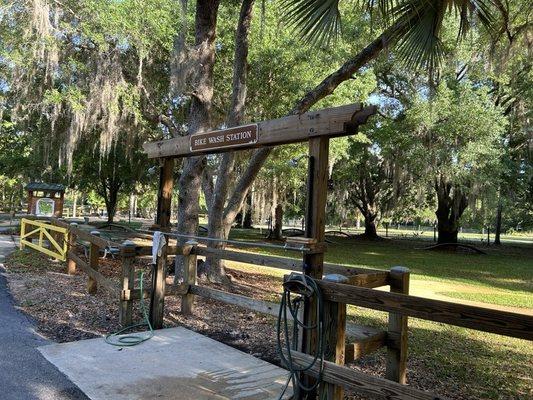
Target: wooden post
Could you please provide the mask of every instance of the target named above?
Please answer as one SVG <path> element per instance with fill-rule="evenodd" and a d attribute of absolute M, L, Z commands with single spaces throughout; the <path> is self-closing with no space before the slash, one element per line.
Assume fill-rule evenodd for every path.
<path fill-rule="evenodd" d="M 98 246 L 90 242 L 89 255 L 89 267 L 97 271 L 99 268 L 99 250 L 100 250 Z M 87 290 L 89 294 L 97 294 L 97 281 L 93 278 L 89 276 L 87 284 Z M 90 234 L 99 237 L 101 232 L 95 231 L 91 231 Z"/>
<path fill-rule="evenodd" d="M 153 329 L 159 329 L 163 328 L 164 306 L 164 300 L 166 281 L 166 263 L 168 246 L 165 244 L 161 250 L 161 255 L 157 257 L 157 261 L 153 269 L 152 280 L 151 302 L 149 319 Z"/>
<path fill-rule="evenodd" d="M 326 136 L 309 139 L 309 156 L 308 189 L 306 217 L 306 237 L 316 240 L 316 247 L 304 255 L 304 274 L 316 279 L 322 279 L 323 272 L 325 231 L 325 210 L 327 197 L 329 140 Z M 302 352 L 309 354 L 314 354 L 317 348 L 318 343 L 316 331 L 304 331 L 302 335 Z M 315 300 L 305 301 L 304 308 L 304 324 L 309 326 L 316 325 L 316 315 L 314 311 L 316 306 Z M 336 339 L 332 336 L 327 339 L 328 347 L 326 351 L 330 360 L 336 361 Z M 299 392 L 296 397 L 300 399 L 316 399 L 316 392 L 304 393 Z M 337 315 L 327 315 L 323 326 L 330 326 L 334 323 L 330 319 L 335 319 Z M 309 376 L 304 376 L 303 382 L 307 386 L 313 385 L 314 379 Z M 328 384 L 323 384 L 320 389 L 321 397 L 323 393 L 332 392 Z"/>
<path fill-rule="evenodd" d="M 126 290 L 130 291 L 134 290 L 135 282 L 135 267 L 134 263 L 135 255 L 135 244 L 131 241 L 127 240 L 123 242 L 120 250 L 122 265 L 122 290 Z M 132 324 L 132 300 L 121 300 L 120 313 L 120 323 L 125 327 Z"/>
<path fill-rule="evenodd" d="M 388 379 L 402 384 L 406 384 L 406 367 L 408 343 L 408 317 L 393 313 L 389 313 L 389 322 L 388 335 L 387 354 L 386 377 Z M 410 273 L 409 269 L 401 266 L 396 266 L 390 269 L 390 288 L 391 292 L 409 294 L 409 283 Z"/>
<path fill-rule="evenodd" d="M 156 224 L 160 230 L 168 230 L 170 227 L 172 193 L 174 180 L 174 158 L 165 158 L 163 162 L 163 166 L 161 166 L 158 199 L 158 206 L 157 211 Z"/>
<path fill-rule="evenodd" d="M 194 251 L 198 244 L 195 240 L 187 241 L 183 247 L 184 265 L 184 283 L 190 285 L 196 285 L 197 281 L 197 256 Z M 181 310 L 183 314 L 188 315 L 193 314 L 194 294 L 189 293 L 182 296 L 181 303 Z"/>
<path fill-rule="evenodd" d="M 68 233 L 69 241 L 68 248 L 69 252 L 70 250 L 74 251 L 76 244 L 77 239 L 77 235 L 72 231 L 77 228 L 78 224 L 76 223 L 71 223 L 70 226 L 71 228 Z M 75 274 L 76 270 L 76 265 L 75 261 L 68 257 L 68 252 L 67 255 L 67 275 L 71 275 Z"/>
<path fill-rule="evenodd" d="M 325 332 L 324 353 L 324 359 L 328 361 L 332 361 L 339 365 L 345 365 L 346 322 L 346 312 L 347 308 L 346 304 L 342 303 L 328 301 L 324 301 L 324 312 L 325 316 L 324 325 Z M 342 400 L 344 397 L 344 387 L 327 383 L 321 385 L 318 398 L 326 400 Z"/>
<path fill-rule="evenodd" d="M 21 232 L 20 236 L 22 240 L 23 237 L 25 241 L 29 239 L 24 237 L 26 233 L 26 223 L 24 219 L 22 219 L 21 222 Z M 26 247 L 25 246 L 21 240 L 19 246 L 20 250 L 22 250 Z"/>

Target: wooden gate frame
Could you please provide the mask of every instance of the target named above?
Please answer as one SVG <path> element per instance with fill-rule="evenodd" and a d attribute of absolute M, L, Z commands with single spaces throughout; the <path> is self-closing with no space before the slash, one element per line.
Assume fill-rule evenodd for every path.
<path fill-rule="evenodd" d="M 20 243 L 20 249 L 24 249 L 25 245 L 29 247 L 61 261 L 66 261 L 68 241 L 68 230 L 65 228 L 30 219 L 23 218 L 21 220 Z M 50 244 L 50 249 L 43 246 L 43 241 L 44 239 L 48 240 Z M 36 244 L 31 241 L 38 234 L 38 243 Z M 62 236 L 63 240 L 63 245 L 61 246 L 58 242 Z M 32 231 L 26 231 L 29 226 Z M 57 233 L 55 237 L 51 232 Z"/>
<path fill-rule="evenodd" d="M 359 126 L 363 124 L 378 111 L 376 106 L 368 106 L 358 103 L 343 106 L 324 109 L 262 122 L 234 127 L 223 130 L 207 132 L 143 144 L 147 157 L 162 159 L 156 222 L 157 229 L 168 230 L 170 226 L 171 197 L 172 195 L 174 158 L 216 153 L 262 147 L 270 147 L 284 144 L 308 141 L 309 145 L 308 162 L 308 191 L 306 209 L 306 230 L 305 234 L 310 250 L 303 255 L 303 273 L 315 279 L 322 279 L 324 268 L 326 204 L 328 187 L 328 163 L 330 138 L 357 134 Z M 324 325 L 330 327 L 326 338 L 325 359 L 340 364 L 344 364 L 344 323 L 346 315 L 346 306 L 326 300 Z M 340 399 L 344 396 L 342 387 L 324 381 L 319 388 L 319 398 L 332 399 Z M 302 353 L 313 354 L 317 346 L 316 332 L 312 332 L 302 337 Z M 312 301 L 304 306 L 304 324 L 314 326 L 315 314 L 311 311 L 315 306 Z M 163 268 L 158 268 L 156 273 L 163 273 Z M 305 380 L 313 380 L 312 376 L 306 376 Z M 155 282 L 164 280 L 156 277 Z M 315 393 L 311 393 L 310 398 L 314 398 Z M 164 293 L 164 288 L 160 288 L 160 292 Z"/>

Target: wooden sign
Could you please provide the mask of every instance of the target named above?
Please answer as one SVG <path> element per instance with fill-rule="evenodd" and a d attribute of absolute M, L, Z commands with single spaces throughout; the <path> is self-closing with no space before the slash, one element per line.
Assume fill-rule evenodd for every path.
<path fill-rule="evenodd" d="M 306 141 L 319 136 L 335 137 L 355 134 L 358 126 L 364 124 L 371 115 L 375 114 L 377 110 L 375 106 L 367 106 L 357 103 L 298 114 L 248 125 L 244 125 L 223 130 L 212 131 L 188 136 L 181 136 L 164 140 L 144 143 L 143 148 L 149 158 L 181 157 L 199 154 L 208 154 L 220 152 L 234 148 L 239 149 L 246 149 Z"/>
<path fill-rule="evenodd" d="M 193 152 L 205 151 L 251 145 L 257 143 L 258 139 L 258 128 L 257 124 L 250 124 L 227 129 L 196 134 L 190 136 L 190 151 Z"/>

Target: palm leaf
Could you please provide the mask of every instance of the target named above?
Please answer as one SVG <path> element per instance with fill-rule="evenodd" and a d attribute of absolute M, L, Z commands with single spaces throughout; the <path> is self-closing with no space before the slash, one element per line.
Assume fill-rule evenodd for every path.
<path fill-rule="evenodd" d="M 494 22 L 492 10 L 496 0 L 357 0 L 358 9 L 369 14 L 373 21 L 376 10 L 391 30 L 391 42 L 396 42 L 398 46 L 398 54 L 401 60 L 411 67 L 421 67 L 436 68 L 442 59 L 443 53 L 440 37 L 443 21 L 447 12 L 455 12 L 460 19 L 458 38 L 463 37 L 469 29 L 475 18 L 484 26 L 492 30 Z M 340 31 L 341 19 L 339 8 L 339 0 L 284 0 L 282 4 L 287 10 L 285 21 L 294 28 L 299 36 L 309 43 L 320 44 L 336 37 Z"/>
<path fill-rule="evenodd" d="M 282 4 L 288 10 L 284 18 L 295 30 L 306 42 L 317 44 L 321 44 L 326 41 L 333 39 L 337 36 L 340 30 L 340 23 L 339 0 L 285 0 Z"/>
<path fill-rule="evenodd" d="M 393 34 L 393 38 L 397 43 L 397 52 L 400 59 L 410 68 L 423 67 L 434 70 L 438 67 L 443 57 L 443 51 L 440 36 L 444 18 L 447 12 L 455 12 L 460 20 L 458 39 L 464 37 L 475 17 L 479 20 L 483 26 L 492 29 L 494 21 L 491 10 L 492 0 L 404 0 L 392 9 L 393 18 L 398 28 Z"/>

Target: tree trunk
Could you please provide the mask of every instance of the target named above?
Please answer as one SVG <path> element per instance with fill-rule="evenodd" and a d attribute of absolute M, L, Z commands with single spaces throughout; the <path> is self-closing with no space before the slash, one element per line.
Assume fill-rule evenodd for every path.
<path fill-rule="evenodd" d="M 501 245 L 501 234 L 502 216 L 503 206 L 502 201 L 500 196 L 498 200 L 496 219 L 495 230 L 495 235 L 494 244 L 497 245 Z"/>
<path fill-rule="evenodd" d="M 369 212 L 364 214 L 364 219 L 365 229 L 364 236 L 370 239 L 373 239 L 378 238 L 376 226 L 375 222 L 376 218 L 376 213 Z"/>
<path fill-rule="evenodd" d="M 438 204 L 436 213 L 437 219 L 438 239 L 437 244 L 443 244 L 447 243 L 454 244 L 458 242 L 458 232 L 460 227 L 459 222 L 468 204 L 467 198 L 463 190 L 457 185 L 452 184 L 444 176 L 440 176 L 435 181 L 435 188 L 437 195 L 437 200 Z"/>
<path fill-rule="evenodd" d="M 235 55 L 233 68 L 232 99 L 227 122 L 228 127 L 239 125 L 243 121 L 247 87 L 247 61 L 249 45 L 248 38 L 253 8 L 254 0 L 244 0 L 241 6 L 239 18 L 235 36 Z M 229 185 L 233 179 L 235 160 L 235 153 L 231 151 L 223 154 L 217 173 L 216 185 L 214 189 L 211 203 L 208 210 L 208 236 L 214 238 L 227 239 L 236 214 L 228 222 L 225 218 L 226 211 L 224 206 L 228 195 Z M 224 260 L 208 257 L 206 260 L 209 281 L 222 282 L 225 278 Z M 208 242 L 208 246 L 221 249 L 225 248 L 225 243 L 217 241 Z"/>
<path fill-rule="evenodd" d="M 275 209 L 274 216 L 274 225 L 272 233 L 272 239 L 279 240 L 283 239 L 282 238 L 282 234 L 283 214 L 283 207 L 281 203 L 278 203 Z"/>
<path fill-rule="evenodd" d="M 243 219 L 243 223 L 242 227 L 245 229 L 251 229 L 253 224 L 253 197 L 251 193 L 252 192 L 249 192 L 246 198 L 246 204 L 245 209 L 243 213 L 244 214 Z"/>
<path fill-rule="evenodd" d="M 120 185 L 110 185 L 109 189 L 103 188 L 107 193 L 104 199 L 106 207 L 107 215 L 107 222 L 111 223 L 114 222 L 114 218 L 117 210 L 118 195 L 120 187 Z"/>
<path fill-rule="evenodd" d="M 384 32 L 353 58 L 349 60 L 335 72 L 327 77 L 316 87 L 305 95 L 294 107 L 290 114 L 300 114 L 307 111 L 320 100 L 332 93 L 342 83 L 352 78 L 359 69 L 378 56 L 381 52 L 390 42 L 396 30 L 401 27 L 394 26 Z M 237 214 L 240 210 L 249 190 L 262 166 L 271 152 L 271 148 L 262 148 L 254 152 L 246 168 L 236 184 L 224 210 L 222 225 L 228 229 L 221 229 L 220 222 L 212 223 L 216 225 L 209 229 L 209 237 L 221 237 L 216 235 L 223 232 L 225 238 L 226 238 Z M 239 34 L 244 9 L 248 7 L 251 19 L 251 0 L 243 2 L 237 36 L 245 40 L 246 46 L 241 47 L 236 42 L 236 53 L 241 49 L 248 48 L 247 37 Z M 234 73 L 234 88 L 245 89 L 245 81 L 241 80 L 235 86 L 235 78 L 238 74 Z M 243 89 L 240 96 L 234 94 L 231 100 L 241 99 L 244 106 L 245 91 Z M 215 217 L 215 211 L 210 212 L 210 220 Z M 220 270 L 216 275 L 220 275 L 224 271 Z M 242 112 L 244 108 L 237 108 Z M 247 61 L 241 57 L 241 61 Z M 240 75 L 243 79 L 246 75 Z M 232 167 L 232 163 L 226 162 Z M 240 59 L 236 57 L 235 62 Z M 216 265 L 214 269 L 220 268 Z M 225 169 L 220 169 L 221 173 Z M 237 72 L 237 68 L 233 70 Z"/>
<path fill-rule="evenodd" d="M 213 93 L 213 73 L 215 57 L 215 50 L 214 45 L 216 34 L 216 28 L 219 0 L 198 0 L 196 4 L 195 31 L 195 64 L 192 69 L 191 83 L 192 95 L 188 121 L 188 135 L 209 130 L 211 126 L 211 112 Z M 198 230 L 199 201 L 203 170 L 206 162 L 204 156 L 187 157 L 183 164 L 183 169 L 178 184 L 179 189 L 178 204 L 178 220 L 177 229 L 180 234 L 196 235 Z M 178 261 L 175 266 L 175 278 L 179 279 L 182 275 L 183 265 Z"/>

